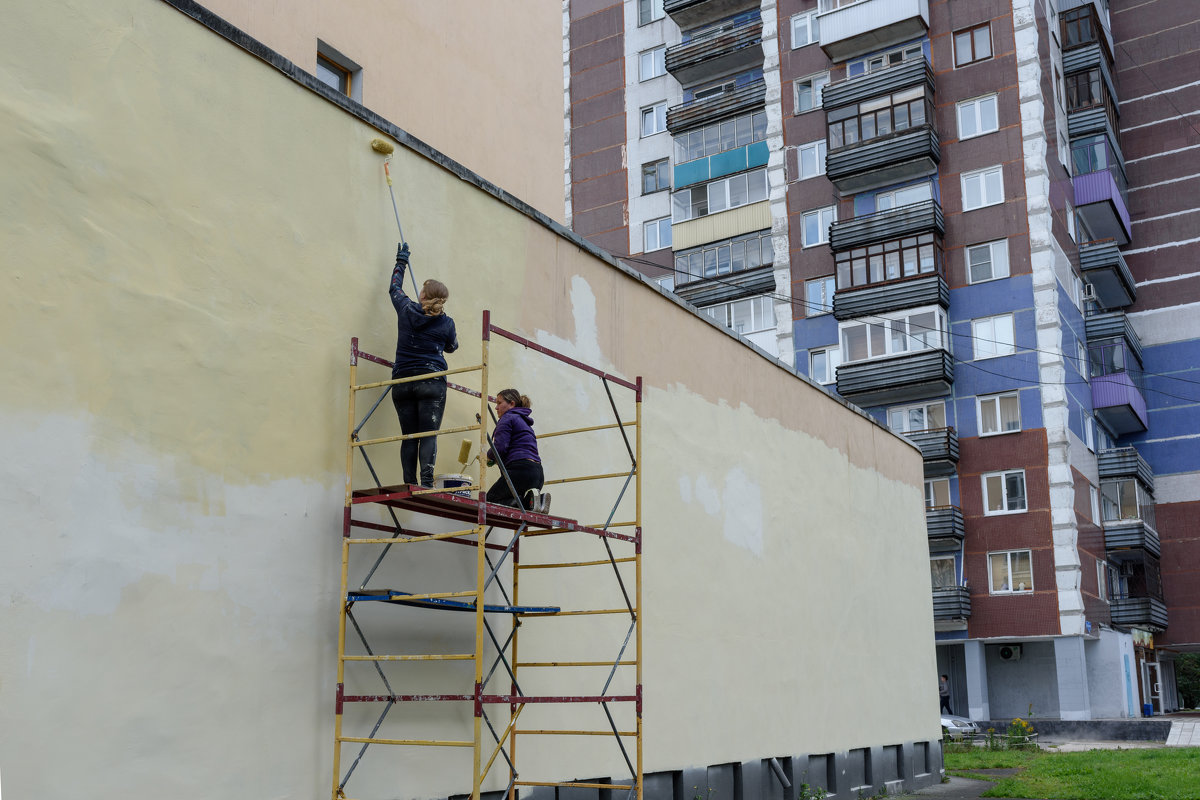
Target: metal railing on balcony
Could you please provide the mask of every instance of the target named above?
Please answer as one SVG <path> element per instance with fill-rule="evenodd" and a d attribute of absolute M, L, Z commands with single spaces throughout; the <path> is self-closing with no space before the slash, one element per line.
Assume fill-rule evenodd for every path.
<path fill-rule="evenodd" d="M 971 596 L 968 588 L 963 586 L 955 587 L 939 587 L 933 589 L 933 608 L 935 620 L 965 620 L 971 616 Z"/>
<path fill-rule="evenodd" d="M 684 103 L 667 108 L 667 128 L 673 135 L 677 135 L 682 131 L 707 124 L 729 116 L 761 106 L 765 103 L 765 81 L 758 80 L 715 97 Z"/>
<path fill-rule="evenodd" d="M 957 434 L 953 427 L 940 428 L 906 432 L 903 436 L 920 448 L 924 462 L 924 473 L 926 478 L 952 474 L 959 459 L 959 442 Z"/>
<path fill-rule="evenodd" d="M 930 199 L 894 208 L 884 209 L 857 216 L 851 219 L 835 221 L 830 227 L 830 247 L 836 253 L 853 248 L 928 232 L 943 236 L 945 231 L 943 211 L 936 199 Z"/>
<path fill-rule="evenodd" d="M 763 58 L 761 47 L 762 22 L 759 18 L 736 25 L 714 27 L 680 44 L 668 47 L 665 54 L 665 68 L 682 83 L 686 85 L 725 73 L 732 69 L 743 69 L 756 64 L 761 65 Z"/>

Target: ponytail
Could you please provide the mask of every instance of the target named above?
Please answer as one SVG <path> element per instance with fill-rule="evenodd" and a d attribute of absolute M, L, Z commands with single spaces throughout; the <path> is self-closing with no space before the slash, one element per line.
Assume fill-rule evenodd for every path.
<path fill-rule="evenodd" d="M 531 401 L 529 397 L 520 393 L 518 390 L 510 388 L 500 391 L 496 397 L 501 397 L 513 406 L 523 408 L 532 408 Z"/>

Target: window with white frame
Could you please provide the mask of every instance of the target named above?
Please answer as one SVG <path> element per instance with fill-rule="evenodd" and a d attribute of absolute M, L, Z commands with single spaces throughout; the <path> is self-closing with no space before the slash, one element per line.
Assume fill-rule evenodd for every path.
<path fill-rule="evenodd" d="M 1085 411 L 1082 412 L 1084 439 L 1085 444 L 1088 450 L 1095 453 L 1095 426 L 1093 417 Z"/>
<path fill-rule="evenodd" d="M 826 139 L 799 146 L 797 150 L 798 170 L 799 174 L 798 179 L 803 180 L 826 174 L 826 150 L 827 146 Z"/>
<path fill-rule="evenodd" d="M 1076 222 L 1076 217 L 1074 208 L 1068 199 L 1065 203 L 1065 216 L 1068 233 L 1072 241 L 1077 241 Z"/>
<path fill-rule="evenodd" d="M 979 426 L 979 436 L 987 436 L 1017 432 L 1021 430 L 1019 398 L 1017 392 L 977 397 Z"/>
<path fill-rule="evenodd" d="M 816 9 L 808 12 L 793 15 L 791 19 L 792 49 L 794 49 L 819 42 L 819 22 Z"/>
<path fill-rule="evenodd" d="M 811 379 L 823 385 L 833 383 L 836 379 L 836 371 L 840 363 L 840 352 L 837 345 L 825 348 L 810 351 L 810 370 L 809 375 Z"/>
<path fill-rule="evenodd" d="M 871 317 L 869 321 L 853 320 L 841 323 L 839 327 L 840 343 L 843 363 L 850 363 L 933 349 L 948 349 L 946 312 L 938 305 L 882 314 Z"/>
<path fill-rule="evenodd" d="M 1099 492 L 1096 487 L 1089 484 L 1089 493 L 1091 520 L 1097 526 L 1101 525 L 1100 507 L 1099 496 Z"/>
<path fill-rule="evenodd" d="M 774 329 L 775 323 L 773 299 L 769 296 L 764 295 L 716 305 L 700 309 L 703 314 L 743 336 Z"/>
<path fill-rule="evenodd" d="M 828 276 L 805 281 L 805 316 L 810 317 L 830 313 L 832 309 L 833 297 L 835 290 L 834 276 Z"/>
<path fill-rule="evenodd" d="M 794 82 L 794 114 L 802 114 L 822 107 L 822 90 L 829 82 L 829 73 L 827 71 L 805 77 Z"/>
<path fill-rule="evenodd" d="M 663 18 L 665 14 L 663 4 L 663 0 L 638 0 L 638 26 L 649 24 L 649 23 Z"/>
<path fill-rule="evenodd" d="M 1150 528 L 1156 530 L 1154 498 L 1145 489 L 1140 482 L 1132 478 L 1113 480 L 1103 480 L 1100 489 L 1103 522 L 1117 526 L 1127 525 L 1132 522 L 1139 521 Z"/>
<path fill-rule="evenodd" d="M 985 474 L 981 476 L 985 515 L 996 515 L 1025 512 L 1027 508 L 1025 473 L 1023 469 L 1019 469 Z"/>
<path fill-rule="evenodd" d="M 654 162 L 650 162 L 642 165 L 642 194 L 648 194 L 664 190 L 670 189 L 669 159 L 661 159 Z"/>
<path fill-rule="evenodd" d="M 760 231 L 709 243 L 699 247 L 677 252 L 675 256 L 676 284 L 681 285 L 696 281 L 756 268 L 773 263 L 773 245 L 770 231 Z"/>
<path fill-rule="evenodd" d="M 671 247 L 671 217 L 665 217 L 653 220 L 646 221 L 643 226 L 644 235 L 643 252 L 649 252 Z"/>
<path fill-rule="evenodd" d="M 948 589 L 957 587 L 955 558 L 951 556 L 930 557 L 931 580 L 933 589 Z"/>
<path fill-rule="evenodd" d="M 882 192 L 876 195 L 876 211 L 889 210 L 925 201 L 932 199 L 932 184 L 927 180 L 916 184 L 893 190 Z"/>
<path fill-rule="evenodd" d="M 949 478 L 939 478 L 925 481 L 925 503 L 927 509 L 938 508 L 942 508 L 950 506 L 950 483 Z"/>
<path fill-rule="evenodd" d="M 888 426 L 891 431 L 898 434 L 946 428 L 946 410 L 944 401 L 937 401 L 893 408 L 888 410 Z"/>
<path fill-rule="evenodd" d="M 1076 365 L 1080 376 L 1086 380 L 1090 374 L 1088 363 L 1087 349 L 1081 340 L 1076 340 Z"/>
<path fill-rule="evenodd" d="M 920 43 L 906 45 L 886 52 L 847 62 L 846 67 L 846 77 L 853 77 L 874 72 L 924 57 L 924 46 Z"/>
<path fill-rule="evenodd" d="M 962 205 L 964 212 L 996 204 L 1002 203 L 1004 199 L 1003 191 L 1002 170 L 1001 166 L 997 166 L 981 170 L 961 174 Z"/>
<path fill-rule="evenodd" d="M 987 96 L 976 98 L 958 103 L 957 108 L 958 130 L 960 139 L 966 139 L 998 131 L 998 96 L 993 94 Z"/>
<path fill-rule="evenodd" d="M 1009 277 L 1010 273 L 1008 257 L 1007 240 L 1001 240 L 965 247 L 965 254 L 968 282 L 972 284 Z"/>
<path fill-rule="evenodd" d="M 1002 552 L 992 552 L 988 554 L 989 583 L 991 594 L 1026 593 L 1034 591 L 1031 550 L 1015 550 Z"/>
<path fill-rule="evenodd" d="M 719 122 L 678 135 L 674 140 L 676 164 L 679 164 L 764 140 L 766 136 L 766 111 L 759 111 Z"/>
<path fill-rule="evenodd" d="M 639 81 L 645 81 L 665 74 L 665 54 L 666 46 L 664 45 L 641 53 L 639 59 Z"/>
<path fill-rule="evenodd" d="M 643 138 L 666 131 L 666 101 L 641 109 L 641 134 Z"/>
<path fill-rule="evenodd" d="M 767 196 L 766 169 L 760 169 L 717 180 L 709 183 L 680 190 L 672 194 L 673 210 L 673 220 L 678 223 L 765 200 Z"/>
<path fill-rule="evenodd" d="M 1108 602 L 1108 565 L 1106 561 L 1097 560 L 1096 564 L 1097 584 L 1097 593 L 1100 600 Z"/>
<path fill-rule="evenodd" d="M 836 206 L 829 206 L 824 208 L 813 210 L 802 214 L 802 247 L 808 247 L 828 243 L 830 226 L 836 219 Z"/>
<path fill-rule="evenodd" d="M 974 360 L 979 360 L 1015 354 L 1015 335 L 1013 317 L 1010 313 L 991 317 L 972 320 L 972 333 L 974 352 Z"/>

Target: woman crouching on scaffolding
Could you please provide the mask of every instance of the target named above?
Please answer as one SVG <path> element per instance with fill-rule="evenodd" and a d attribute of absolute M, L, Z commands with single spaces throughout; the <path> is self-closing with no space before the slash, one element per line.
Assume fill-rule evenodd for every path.
<path fill-rule="evenodd" d="M 539 493 L 544 484 L 544 475 L 533 427 L 530 399 L 515 389 L 508 388 L 497 393 L 495 402 L 498 420 L 492 436 L 492 447 L 487 453 L 488 466 L 499 461 L 516 491 L 515 497 L 504 475 L 487 491 L 487 502 L 513 507 L 517 506 L 516 496 L 522 498 L 525 510 L 548 514 L 551 498 L 548 493 Z"/>
<path fill-rule="evenodd" d="M 448 370 L 448 366 L 443 353 L 453 353 L 458 347 L 454 321 L 443 311 L 449 289 L 439 281 L 431 279 L 425 281 L 415 302 L 404 294 L 403 279 L 410 257 L 408 245 L 403 243 L 398 248 L 395 266 L 391 278 L 389 293 L 397 315 L 397 344 L 392 379 L 404 378 Z M 392 398 L 402 431 L 405 435 L 439 430 L 445 409 L 447 388 L 445 375 L 393 385 Z M 400 453 L 405 484 L 416 484 L 420 461 L 420 486 L 432 489 L 437 449 L 437 436 L 403 440 Z"/>

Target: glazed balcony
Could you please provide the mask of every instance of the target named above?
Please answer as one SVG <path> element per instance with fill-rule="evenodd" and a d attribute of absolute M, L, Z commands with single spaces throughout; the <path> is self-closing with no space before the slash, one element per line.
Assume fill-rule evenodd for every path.
<path fill-rule="evenodd" d="M 938 134 L 932 125 L 924 125 L 918 128 L 910 129 L 827 153 L 826 166 L 827 176 L 841 194 L 852 194 L 936 174 L 940 158 L 940 146 Z"/>
<path fill-rule="evenodd" d="M 1131 221 L 1125 198 L 1113 172 L 1108 169 L 1075 176 L 1072 180 L 1077 214 L 1097 239 L 1111 239 L 1117 245 L 1129 244 L 1131 236 Z"/>
<path fill-rule="evenodd" d="M 730 117 L 746 111 L 761 109 L 765 102 L 765 84 L 761 79 L 718 96 L 699 101 L 694 101 L 671 107 L 667 112 L 667 128 L 672 135 Z"/>
<path fill-rule="evenodd" d="M 665 57 L 666 70 L 685 86 L 714 79 L 724 74 L 740 72 L 763 64 L 763 53 L 761 46 L 762 20 L 755 20 L 731 27 L 719 27 L 700 33 L 686 42 L 666 48 Z"/>
<path fill-rule="evenodd" d="M 1119 551 L 1141 550 L 1157 558 L 1161 556 L 1161 549 L 1159 537 L 1155 529 L 1149 524 L 1141 520 L 1104 521 L 1105 549 L 1111 553 Z"/>
<path fill-rule="evenodd" d="M 1119 116 L 1114 99 L 1115 93 L 1107 80 L 1103 69 L 1097 68 L 1083 73 L 1068 76 L 1067 105 L 1068 134 L 1071 139 L 1098 134 L 1105 134 L 1119 149 Z"/>
<path fill-rule="evenodd" d="M 1121 308 L 1132 304 L 1136 298 L 1136 283 L 1114 239 L 1108 239 L 1082 243 L 1079 249 L 1080 268 L 1084 279 L 1093 286 L 1100 306 L 1105 309 Z"/>
<path fill-rule="evenodd" d="M 838 289 L 835 293 L 833 303 L 833 314 L 836 319 L 843 320 L 880 314 L 903 309 L 935 304 L 948 309 L 950 298 L 948 286 L 942 274 L 935 273 L 918 277 L 889 281 L 848 290 Z"/>
<path fill-rule="evenodd" d="M 940 204 L 935 200 L 931 199 L 889 210 L 875 212 L 843 221 L 834 221 L 830 227 L 830 247 L 835 253 L 884 241 L 932 232 L 939 236 L 944 235 L 944 219 Z"/>
<path fill-rule="evenodd" d="M 1148 429 L 1148 418 L 1146 405 L 1141 388 L 1131 373 L 1120 372 L 1093 377 L 1091 381 L 1092 399 L 1096 417 L 1117 436 L 1142 432 Z"/>
<path fill-rule="evenodd" d="M 752 3 L 745 0 L 664 0 L 663 5 L 664 12 L 683 30 L 695 28 L 733 15 L 741 11 L 756 7 L 759 3 Z"/>
<path fill-rule="evenodd" d="M 1125 352 L 1119 354 L 1115 352 L 1103 351 L 1099 365 L 1093 364 L 1093 367 L 1105 371 L 1140 368 L 1143 357 L 1142 347 L 1139 336 L 1125 312 L 1121 310 L 1093 311 L 1085 316 L 1085 335 L 1089 343 L 1104 344 L 1106 340 L 1113 340 L 1121 344 Z M 1129 363 L 1122 355 L 1131 355 L 1137 363 Z"/>
<path fill-rule="evenodd" d="M 1157 597 L 1123 597 L 1112 599 L 1110 605 L 1111 623 L 1125 627 L 1135 627 L 1157 631 L 1164 631 L 1168 625 L 1168 615 L 1165 603 Z"/>
<path fill-rule="evenodd" d="M 920 448 L 924 461 L 924 476 L 928 478 L 939 477 L 954 474 L 959 458 L 959 443 L 957 433 L 953 427 L 942 428 L 908 432 L 902 435 Z"/>
<path fill-rule="evenodd" d="M 1110 67 L 1113 63 L 1112 48 L 1109 36 L 1094 5 L 1090 2 L 1076 8 L 1061 12 L 1059 17 L 1060 35 L 1064 73 L 1068 74 L 1103 63 Z"/>
<path fill-rule="evenodd" d="M 954 381 L 952 360 L 949 352 L 943 349 L 929 349 L 901 355 L 843 364 L 837 368 L 837 392 L 844 398 L 861 406 L 869 406 L 895 403 L 947 394 Z"/>
<path fill-rule="evenodd" d="M 935 620 L 965 620 L 971 617 L 971 600 L 969 590 L 965 587 L 961 587 L 935 588 L 933 592 L 933 607 Z"/>
<path fill-rule="evenodd" d="M 929 29 L 928 0 L 819 0 L 820 46 L 831 60 L 838 62 L 923 36 Z"/>
<path fill-rule="evenodd" d="M 1146 461 L 1134 447 L 1100 450 L 1097 456 L 1099 478 L 1103 481 L 1107 479 L 1133 478 L 1139 481 L 1151 494 L 1154 490 L 1154 473 Z"/>
<path fill-rule="evenodd" d="M 942 506 L 926 509 L 927 534 L 931 553 L 955 552 L 959 550 L 965 537 L 965 524 L 962 509 L 956 506 Z"/>

